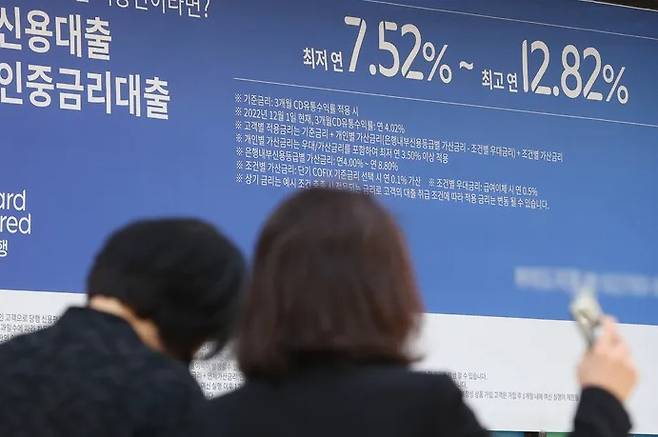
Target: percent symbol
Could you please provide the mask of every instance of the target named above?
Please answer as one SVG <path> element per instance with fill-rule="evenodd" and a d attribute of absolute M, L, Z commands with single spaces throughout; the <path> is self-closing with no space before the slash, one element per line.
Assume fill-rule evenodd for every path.
<path fill-rule="evenodd" d="M 621 67 L 616 77 L 614 70 L 612 66 L 608 64 L 604 66 L 603 73 L 604 82 L 613 84 L 606 98 L 606 102 L 609 102 L 616 91 L 617 99 L 621 104 L 626 104 L 629 99 L 629 93 L 627 87 L 624 85 L 619 85 L 622 77 L 625 71 L 625 67 Z"/>
<path fill-rule="evenodd" d="M 426 42 L 423 47 L 423 56 L 427 62 L 435 61 L 433 67 L 429 75 L 427 80 L 431 82 L 435 75 L 438 68 L 439 72 L 439 76 L 443 83 L 450 83 L 452 79 L 452 71 L 449 65 L 445 64 L 440 64 L 448 47 L 447 43 L 443 45 L 440 52 L 436 55 L 436 49 L 433 43 L 429 42 Z"/>

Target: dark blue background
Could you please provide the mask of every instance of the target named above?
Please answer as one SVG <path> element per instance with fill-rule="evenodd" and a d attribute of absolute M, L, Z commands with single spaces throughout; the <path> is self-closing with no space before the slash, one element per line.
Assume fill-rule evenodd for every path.
<path fill-rule="evenodd" d="M 52 16 L 79 13 L 86 17 L 100 16 L 110 21 L 113 35 L 111 62 L 78 60 L 58 46 L 45 55 L 34 54 L 25 46 L 21 53 L 0 50 L 0 59 L 121 74 L 140 73 L 144 78 L 156 75 L 168 80 L 172 96 L 169 122 L 130 117 L 124 107 L 107 116 L 102 105 L 89 106 L 80 112 L 0 105 L 1 191 L 28 190 L 28 207 L 33 216 L 33 236 L 10 236 L 10 255 L 0 262 L 0 288 L 81 292 L 91 257 L 109 231 L 136 217 L 167 215 L 195 215 L 214 221 L 249 252 L 264 217 L 286 192 L 235 184 L 234 93 L 249 92 L 358 105 L 364 118 L 403 122 L 411 135 L 517 147 L 529 146 L 564 152 L 564 165 L 457 155 L 448 166 L 428 165 L 400 167 L 423 176 L 486 180 L 537 186 L 551 204 L 550 211 L 542 212 L 404 200 L 386 201 L 407 233 L 429 312 L 566 319 L 568 296 L 558 293 L 540 294 L 516 289 L 512 280 L 515 265 L 566 266 L 601 272 L 633 272 L 658 277 L 657 129 L 613 123 L 297 89 L 235 81 L 235 77 L 636 122 L 658 125 L 658 41 L 357 1 L 212 1 L 209 19 L 196 20 L 175 15 L 110 7 L 101 0 L 44 2 L 10 0 L 2 5 L 44 9 Z M 631 92 L 628 105 L 521 93 L 521 41 L 543 40 L 551 47 L 552 62 L 543 84 L 559 84 L 561 49 L 567 44 L 600 49 L 604 63 L 626 67 L 623 82 Z M 658 14 L 574 1 L 427 1 L 403 3 L 658 38 Z M 369 75 L 367 65 L 389 60 L 377 51 L 377 23 L 382 20 L 417 24 L 426 40 L 449 45 L 445 60 L 453 67 L 454 81 L 449 85 Z M 346 14 L 365 18 L 369 26 L 357 73 L 315 72 L 302 64 L 301 55 L 304 46 L 343 51 L 346 71 L 357 30 L 342 23 Z M 658 298 L 604 298 L 602 304 L 626 322 L 658 324 Z M 519 95 L 491 91 L 480 86 L 480 69 L 519 72 Z M 474 59 L 476 67 L 470 75 L 457 71 L 457 59 Z M 389 34 L 405 55 L 411 42 Z M 592 60 L 580 66 L 583 76 L 588 78 Z M 600 78 L 595 89 L 608 91 Z"/>

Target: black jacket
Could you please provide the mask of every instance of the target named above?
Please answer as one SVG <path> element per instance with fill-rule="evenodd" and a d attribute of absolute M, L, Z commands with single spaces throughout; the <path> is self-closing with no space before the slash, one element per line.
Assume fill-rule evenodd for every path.
<path fill-rule="evenodd" d="M 161 436 L 188 426 L 193 412 L 205 400 L 198 386 L 184 365 L 150 350 L 142 343 L 128 323 L 119 318 L 89 309 L 69 309 L 55 325 L 39 332 L 15 338 L 0 346 L 0 436 L 63 437 L 90 436 L 96 437 Z"/>
<path fill-rule="evenodd" d="M 301 372 L 293 377 L 278 381 L 252 380 L 236 391 L 212 401 L 200 421 L 203 425 L 199 436 L 234 437 L 352 437 L 481 437 L 489 435 L 480 425 L 473 413 L 464 403 L 461 392 L 447 375 L 417 373 L 398 366 L 362 366 L 350 368 L 319 368 Z M 631 427 L 621 403 L 603 390 L 589 389 L 584 391 L 576 422 L 575 437 L 610 437 L 625 436 Z"/>

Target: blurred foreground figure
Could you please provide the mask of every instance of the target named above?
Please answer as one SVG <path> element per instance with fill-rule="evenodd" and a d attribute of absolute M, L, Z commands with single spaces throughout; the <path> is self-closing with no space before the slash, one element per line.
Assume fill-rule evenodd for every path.
<path fill-rule="evenodd" d="M 251 282 L 247 290 L 237 341 L 237 358 L 248 382 L 235 392 L 213 400 L 200 420 L 203 429 L 194 435 L 209 437 L 350 437 L 438 437 L 479 437 L 488 435 L 464 401 L 460 390 L 447 375 L 417 373 L 407 367 L 416 358 L 408 352 L 423 310 L 403 236 L 390 214 L 369 196 L 323 188 L 298 192 L 282 204 L 267 221 L 257 244 Z M 635 373 L 628 352 L 612 321 L 607 319 L 603 336 L 583 360 L 579 375 L 583 386 L 582 399 L 575 421 L 575 436 L 622 437 L 628 432 L 630 425 L 622 404 L 635 384 Z"/>
<path fill-rule="evenodd" d="M 0 346 L 0 436 L 62 437 L 91 436 L 95 437 L 162 436 L 187 426 L 192 413 L 205 399 L 187 367 L 200 346 L 210 340 L 220 350 L 227 340 L 244 275 L 244 261 L 239 251 L 210 225 L 196 220 L 166 219 L 136 222 L 113 234 L 97 256 L 87 280 L 88 304 L 86 308 L 70 308 L 53 326 L 38 332 L 18 337 Z"/>

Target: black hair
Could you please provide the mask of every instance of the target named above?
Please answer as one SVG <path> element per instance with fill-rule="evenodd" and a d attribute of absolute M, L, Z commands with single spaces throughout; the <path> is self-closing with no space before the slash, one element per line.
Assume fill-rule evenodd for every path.
<path fill-rule="evenodd" d="M 245 277 L 245 261 L 239 249 L 211 225 L 196 219 L 157 219 L 134 222 L 120 229 L 111 235 L 96 257 L 87 279 L 87 291 L 90 298 L 97 295 L 116 298 L 131 309 L 138 317 L 150 320 L 157 326 L 160 338 L 168 354 L 178 359 L 189 362 L 203 343 L 211 341 L 214 345 L 211 355 L 222 349 L 230 338 L 240 298 L 240 293 Z"/>

